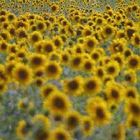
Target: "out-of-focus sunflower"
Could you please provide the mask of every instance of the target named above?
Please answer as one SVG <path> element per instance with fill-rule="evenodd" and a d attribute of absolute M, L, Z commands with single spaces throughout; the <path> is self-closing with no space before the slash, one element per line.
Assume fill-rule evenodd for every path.
<path fill-rule="evenodd" d="M 36 68 L 35 69 L 40 67 L 41 66 L 45 65 L 46 61 L 45 63 L 46 58 L 45 55 L 37 53 L 32 53 L 30 57 L 29 55 L 29 62 L 32 68 Z"/>
<path fill-rule="evenodd" d="M 49 84 L 42 86 L 40 90 L 40 94 L 43 99 L 49 98 L 47 97 L 49 96 L 55 92 L 57 91 L 57 89 L 54 85 L 50 84 Z"/>
<path fill-rule="evenodd" d="M 31 68 L 26 65 L 19 63 L 17 64 L 16 65 L 12 72 L 13 78 L 17 81 L 22 85 L 24 86 L 25 85 L 29 85 L 32 81 L 32 72 Z"/>
<path fill-rule="evenodd" d="M 114 77 L 118 76 L 119 72 L 120 72 L 120 68 L 118 62 L 114 61 L 110 62 L 105 66 L 106 73 L 111 76 Z"/>
<path fill-rule="evenodd" d="M 91 117 L 87 116 L 83 116 L 81 121 L 81 125 L 82 131 L 83 132 L 85 136 L 89 136 L 92 135 L 94 127 L 94 123 Z"/>
<path fill-rule="evenodd" d="M 129 69 L 138 70 L 140 69 L 140 56 L 136 55 L 131 55 L 133 56 L 128 57 L 127 64 Z"/>
<path fill-rule="evenodd" d="M 56 112 L 60 113 L 64 113 L 68 112 L 68 109 L 69 111 L 71 107 L 71 103 L 68 97 L 64 93 L 58 92 L 54 92 L 54 93 L 49 95 L 47 99 L 44 101 L 44 105 L 43 105 L 45 109 L 49 109 L 49 110 L 52 114 L 54 113 L 58 113 Z"/>
<path fill-rule="evenodd" d="M 72 79 L 66 80 L 64 80 L 64 90 L 66 94 L 67 92 L 67 94 L 76 96 L 81 94 L 83 91 L 83 81 L 82 77 L 78 76 Z"/>
<path fill-rule="evenodd" d="M 60 66 L 57 62 L 53 61 L 48 62 L 45 66 L 45 69 L 46 77 L 50 79 L 58 79 L 60 77 L 62 70 Z"/>
<path fill-rule="evenodd" d="M 99 97 L 93 98 L 95 97 L 91 98 L 90 98 L 87 103 L 87 107 L 86 109 L 88 114 L 90 115 L 94 122 L 96 126 L 104 125 L 109 123 L 111 120 L 111 114 L 108 109 L 107 106 L 106 102 L 101 98 Z"/>
<path fill-rule="evenodd" d="M 81 116 L 80 118 L 81 114 L 80 116 L 79 112 L 75 111 L 70 111 L 66 114 L 65 118 L 65 122 L 66 128 L 70 131 L 72 131 L 79 127 L 80 127 L 81 123 Z"/>
<path fill-rule="evenodd" d="M 29 36 L 29 39 L 32 44 L 34 44 L 41 40 L 42 38 L 42 36 L 40 32 L 36 31 L 32 32 Z"/>
<path fill-rule="evenodd" d="M 88 78 L 86 79 L 84 83 L 84 90 L 85 94 L 90 95 L 94 95 L 98 94 L 101 90 L 101 88 L 102 84 L 99 78 L 92 76 L 94 77 Z"/>
<path fill-rule="evenodd" d="M 50 139 L 53 140 L 72 140 L 70 133 L 68 131 L 61 127 L 59 127 L 55 128 L 54 130 L 52 130 Z"/>

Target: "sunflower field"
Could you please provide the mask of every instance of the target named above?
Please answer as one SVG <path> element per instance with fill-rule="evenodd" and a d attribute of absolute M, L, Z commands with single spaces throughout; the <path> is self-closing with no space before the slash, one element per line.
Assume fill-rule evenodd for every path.
<path fill-rule="evenodd" d="M 140 140 L 140 0 L 0 0 L 0 140 Z"/>

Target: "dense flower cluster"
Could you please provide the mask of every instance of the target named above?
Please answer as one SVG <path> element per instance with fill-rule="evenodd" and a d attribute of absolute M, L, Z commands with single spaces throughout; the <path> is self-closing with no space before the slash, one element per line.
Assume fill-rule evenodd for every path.
<path fill-rule="evenodd" d="M 118 0 L 114 1 L 104 0 L 105 1 L 97 0 L 57 0 L 53 1 L 49 0 L 1 0 L 0 5 L 2 8 L 0 11 L 0 140 L 92 140 L 136 140 L 140 139 L 140 5 L 139 1 L 132 1 Z"/>

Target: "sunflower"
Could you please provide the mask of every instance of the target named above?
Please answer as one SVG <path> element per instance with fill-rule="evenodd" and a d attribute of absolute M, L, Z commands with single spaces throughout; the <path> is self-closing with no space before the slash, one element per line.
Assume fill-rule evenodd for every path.
<path fill-rule="evenodd" d="M 32 125 L 28 124 L 25 120 L 20 120 L 17 125 L 16 129 L 16 133 L 17 135 L 20 139 L 24 139 L 29 133 L 31 126 Z"/>
<path fill-rule="evenodd" d="M 14 53 L 15 54 L 19 48 L 19 46 L 15 44 L 10 44 L 12 45 L 9 45 L 7 52 L 11 54 L 12 53 Z"/>
<path fill-rule="evenodd" d="M 53 130 L 52 130 L 50 139 L 53 140 L 72 140 L 72 139 L 69 132 L 63 128 L 62 127 L 58 127 L 56 128 Z"/>
<path fill-rule="evenodd" d="M 42 51 L 44 54 L 48 54 L 52 53 L 55 49 L 55 47 L 52 41 L 50 40 L 46 40 L 48 41 L 44 40 L 46 41 L 42 42 Z"/>
<path fill-rule="evenodd" d="M 33 116 L 32 121 L 33 124 L 39 124 L 43 125 L 44 128 L 47 129 L 51 127 L 51 123 L 49 119 L 44 115 L 42 114 L 35 114 L 37 115 Z"/>
<path fill-rule="evenodd" d="M 108 63 L 105 68 L 107 74 L 112 76 L 113 77 L 119 76 L 118 75 L 120 71 L 120 68 L 118 62 L 114 61 L 112 61 Z"/>
<path fill-rule="evenodd" d="M 1 81 L 0 84 L 0 98 L 1 96 L 2 95 L 8 90 L 8 85 L 4 82 Z"/>
<path fill-rule="evenodd" d="M 106 85 L 108 82 L 113 81 L 114 81 L 114 78 L 110 75 L 105 75 L 103 78 L 103 83 Z"/>
<path fill-rule="evenodd" d="M 121 22 L 123 21 L 123 18 L 121 14 L 119 13 L 118 13 L 114 15 L 115 19 L 115 20 L 118 25 L 122 23 Z"/>
<path fill-rule="evenodd" d="M 32 72 L 34 72 L 34 76 L 37 77 L 41 77 L 45 76 L 45 70 L 44 66 L 41 66 L 37 68 Z"/>
<path fill-rule="evenodd" d="M 123 97 L 123 91 L 124 91 L 123 87 L 119 84 L 115 82 L 108 82 L 106 85 L 105 90 L 106 91 L 104 91 L 108 102 L 120 103 L 124 98 Z"/>
<path fill-rule="evenodd" d="M 2 22 L 2 28 L 6 30 L 7 30 L 7 29 L 9 26 L 8 22 L 6 20 L 3 24 Z"/>
<path fill-rule="evenodd" d="M 131 99 L 131 100 L 126 101 L 125 108 L 125 112 L 126 112 L 128 116 L 133 116 L 135 118 L 139 119 L 140 117 L 140 106 L 139 101 Z"/>
<path fill-rule="evenodd" d="M 97 17 L 96 20 L 96 25 L 99 26 L 103 26 L 105 22 L 105 20 L 101 17 Z"/>
<path fill-rule="evenodd" d="M 113 41 L 109 47 L 110 52 L 113 53 L 118 53 L 118 52 L 122 53 L 124 50 L 126 46 L 126 40 L 124 39 L 117 39 L 113 40 Z"/>
<path fill-rule="evenodd" d="M 44 65 L 45 63 L 46 58 L 45 55 L 37 53 L 32 53 L 30 57 L 29 58 L 29 62 L 31 66 L 31 67 L 35 68 L 35 69 L 40 67 Z"/>
<path fill-rule="evenodd" d="M 134 45 L 136 47 L 140 47 L 140 35 L 135 33 L 132 37 L 131 39 L 132 45 Z"/>
<path fill-rule="evenodd" d="M 93 73 L 98 77 L 98 78 L 103 79 L 105 75 L 106 74 L 103 66 L 99 66 L 95 68 Z"/>
<path fill-rule="evenodd" d="M 63 114 L 59 112 L 60 113 L 56 112 L 52 114 L 52 117 L 56 124 L 57 122 L 58 126 L 60 124 L 64 121 L 64 115 Z"/>
<path fill-rule="evenodd" d="M 120 38 L 125 38 L 126 35 L 125 34 L 124 30 L 118 30 L 116 36 L 117 38 L 122 39 Z"/>
<path fill-rule="evenodd" d="M 60 66 L 57 62 L 53 61 L 48 62 L 45 66 L 45 71 L 47 78 L 54 79 L 52 78 L 56 79 L 60 77 L 62 70 Z"/>
<path fill-rule="evenodd" d="M 33 82 L 36 86 L 40 88 L 41 87 L 44 85 L 45 81 L 46 80 L 42 77 L 36 77 Z"/>
<path fill-rule="evenodd" d="M 126 48 L 123 53 L 124 57 L 127 58 L 132 55 L 133 55 L 133 53 L 131 49 L 130 48 Z"/>
<path fill-rule="evenodd" d="M 124 57 L 122 53 L 117 53 L 115 54 L 114 54 L 111 56 L 113 59 L 114 60 L 119 64 L 120 68 L 123 68 L 124 66 Z"/>
<path fill-rule="evenodd" d="M 40 94 L 43 99 L 49 98 L 47 97 L 49 96 L 58 90 L 56 88 L 55 86 L 51 84 L 47 84 L 47 85 L 42 86 L 40 90 Z"/>
<path fill-rule="evenodd" d="M 94 61 L 93 63 L 92 59 L 85 59 L 83 62 L 83 70 L 87 72 L 92 72 L 94 68 Z"/>
<path fill-rule="evenodd" d="M 123 140 L 127 139 L 126 138 L 126 128 L 125 124 L 121 123 L 119 124 L 118 124 L 116 129 L 115 132 L 112 133 L 111 136 L 112 139 Z"/>
<path fill-rule="evenodd" d="M 9 41 L 11 37 L 8 31 L 7 30 L 3 30 L 0 34 L 0 36 L 1 36 L 3 40 L 8 41 Z"/>
<path fill-rule="evenodd" d="M 12 77 L 12 72 L 14 68 L 16 65 L 16 61 L 10 61 L 8 62 L 7 62 L 5 66 L 6 72 L 7 75 L 11 77 Z"/>
<path fill-rule="evenodd" d="M 137 100 L 138 98 L 138 93 L 137 88 L 132 86 L 133 87 L 127 87 L 125 90 L 125 95 L 126 99 L 132 99 Z"/>
<path fill-rule="evenodd" d="M 16 60 L 18 63 L 19 61 L 19 60 L 14 53 L 11 53 L 7 56 L 6 61 L 8 62 Z"/>
<path fill-rule="evenodd" d="M 75 45 L 72 49 L 74 52 L 75 53 L 81 54 L 84 53 L 84 50 L 82 45 Z"/>
<path fill-rule="evenodd" d="M 16 36 L 18 41 L 24 39 L 25 41 L 28 37 L 27 31 L 23 28 L 19 28 L 16 32 Z"/>
<path fill-rule="evenodd" d="M 8 25 L 8 29 L 7 29 L 12 39 L 13 38 L 14 38 L 16 34 L 16 30 L 15 27 L 10 25 L 9 27 Z"/>
<path fill-rule="evenodd" d="M 115 33 L 115 31 L 116 31 L 114 27 L 110 25 L 107 25 L 103 27 L 102 33 L 104 38 L 112 37 Z"/>
<path fill-rule="evenodd" d="M 36 31 L 32 32 L 29 36 L 29 39 L 32 44 L 34 44 L 41 40 L 42 38 L 42 36 L 40 32 Z"/>
<path fill-rule="evenodd" d="M 131 69 L 130 70 L 126 70 L 124 73 L 124 78 L 125 82 L 130 83 L 128 84 L 132 83 L 136 83 L 137 81 L 137 76 L 135 71 Z"/>
<path fill-rule="evenodd" d="M 8 15 L 7 13 L 7 18 L 9 22 L 13 22 L 16 18 L 16 17 L 13 13 L 9 13 Z"/>
<path fill-rule="evenodd" d="M 94 95 L 100 92 L 101 90 L 102 85 L 100 79 L 94 76 L 94 77 L 89 78 L 85 79 L 84 86 L 84 90 L 85 94 L 92 95 Z"/>
<path fill-rule="evenodd" d="M 136 29 L 132 27 L 127 27 L 125 30 L 126 35 L 128 39 L 131 39 L 133 35 L 136 31 Z"/>
<path fill-rule="evenodd" d="M 59 36 L 54 36 L 53 38 L 53 42 L 55 46 L 57 49 L 61 49 L 63 45 L 63 41 L 61 37 Z"/>
<path fill-rule="evenodd" d="M 54 50 L 51 54 L 50 52 L 49 59 L 49 60 L 53 61 L 60 62 L 60 57 L 61 51 L 57 50 L 55 52 Z"/>
<path fill-rule="evenodd" d="M 61 64 L 66 65 L 68 65 L 69 64 L 70 56 L 68 52 L 66 51 L 63 52 L 62 51 L 60 57 L 61 55 Z"/>
<path fill-rule="evenodd" d="M 82 77 L 78 76 L 72 79 L 66 80 L 64 80 L 64 89 L 65 93 L 69 94 L 70 95 L 76 95 L 74 96 L 80 95 L 83 91 L 83 87 L 82 89 L 83 84 L 83 80 Z"/>
<path fill-rule="evenodd" d="M 99 61 L 101 57 L 101 53 L 96 49 L 96 50 L 91 51 L 90 55 L 92 60 L 96 62 L 98 62 Z"/>
<path fill-rule="evenodd" d="M 87 112 L 89 115 L 93 120 L 96 126 L 100 126 L 105 125 L 109 123 L 111 119 L 111 114 L 108 110 L 106 102 L 101 98 L 99 97 L 95 97 L 88 99 L 87 103 L 87 107 L 86 108 Z"/>
<path fill-rule="evenodd" d="M 22 59 L 27 60 L 28 53 L 26 49 L 22 48 L 19 50 L 17 50 L 16 54 L 16 58 L 17 56 L 20 60 L 24 60 Z"/>
<path fill-rule="evenodd" d="M 23 111 L 27 111 L 31 110 L 34 106 L 33 102 L 28 100 L 29 99 L 25 98 L 21 100 L 19 100 L 18 105 L 17 105 L 19 109 Z"/>
<path fill-rule="evenodd" d="M 87 27 L 85 27 L 82 32 L 83 37 L 91 36 L 92 35 L 92 31 L 91 28 Z"/>
<path fill-rule="evenodd" d="M 32 81 L 32 72 L 31 68 L 30 68 L 26 65 L 19 63 L 20 64 L 16 64 L 16 65 L 12 72 L 13 78 L 21 84 L 26 85 L 30 84 Z"/>
<path fill-rule="evenodd" d="M 28 29 L 29 27 L 28 23 L 24 21 L 21 20 L 17 21 L 16 19 L 15 24 L 16 29 L 23 28 Z"/>
<path fill-rule="evenodd" d="M 84 46 L 85 50 L 90 52 L 91 51 L 96 48 L 98 44 L 98 40 L 94 37 L 88 36 L 90 37 L 86 37 L 84 41 L 83 48 Z"/>
<path fill-rule="evenodd" d="M 81 122 L 82 132 L 83 132 L 85 136 L 88 136 L 92 135 L 94 127 L 94 123 L 92 119 L 93 118 L 91 118 L 88 116 L 83 116 Z"/>
<path fill-rule="evenodd" d="M 76 70 L 80 70 L 80 69 L 82 66 L 82 62 L 83 56 L 81 55 L 72 55 L 70 61 L 70 65 L 72 69 Z"/>
<path fill-rule="evenodd" d="M 6 41 L 2 40 L 0 43 L 0 52 L 7 52 L 7 50 L 9 46 L 9 45 Z"/>
<path fill-rule="evenodd" d="M 43 49 L 44 40 L 42 40 L 38 41 L 37 43 L 35 43 L 33 47 L 34 47 L 36 53 L 41 53 Z"/>
<path fill-rule="evenodd" d="M 138 70 L 140 69 L 140 56 L 136 55 L 131 55 L 133 56 L 128 57 L 127 64 L 129 69 Z"/>
<path fill-rule="evenodd" d="M 136 118 L 132 116 L 128 116 L 126 122 L 126 127 L 129 128 L 135 128 L 135 129 L 140 127 L 140 123 L 139 119 Z"/>
<path fill-rule="evenodd" d="M 134 22 L 131 20 L 126 19 L 124 22 L 124 25 L 127 27 L 134 27 Z"/>
<path fill-rule="evenodd" d="M 49 140 L 50 136 L 50 131 L 49 130 L 50 126 L 50 122 L 48 118 L 45 116 L 41 114 L 36 114 L 38 115 L 35 115 L 32 121 L 34 125 L 33 127 L 36 127 L 35 131 L 33 133 L 33 139 L 36 140 Z"/>
<path fill-rule="evenodd" d="M 46 26 L 44 22 L 42 21 L 37 21 L 36 26 L 37 30 L 42 33 L 46 30 Z"/>
<path fill-rule="evenodd" d="M 65 120 L 65 124 L 67 129 L 71 131 L 76 129 L 77 128 L 81 125 L 81 115 L 76 111 L 68 111 L 70 112 L 66 113 Z"/>
<path fill-rule="evenodd" d="M 44 105 L 43 105 L 45 109 L 48 109 L 52 114 L 54 113 L 58 113 L 56 112 L 61 113 L 65 113 L 71 108 L 71 104 L 69 98 L 67 97 L 68 96 L 60 92 L 54 92 L 54 93 L 49 95 L 47 99 L 44 101 Z"/>
<path fill-rule="evenodd" d="M 50 21 L 48 20 L 47 20 L 44 22 L 48 31 L 49 30 L 52 28 L 52 25 Z"/>

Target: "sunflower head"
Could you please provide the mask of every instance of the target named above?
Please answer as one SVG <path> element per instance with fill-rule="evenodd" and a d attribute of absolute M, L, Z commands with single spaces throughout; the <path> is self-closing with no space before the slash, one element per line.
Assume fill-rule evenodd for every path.
<path fill-rule="evenodd" d="M 16 65 L 12 72 L 13 76 L 13 78 L 17 81 L 22 85 L 27 85 L 31 83 L 32 81 L 32 69 L 26 65 L 22 64 L 21 65 L 20 63 Z"/>

